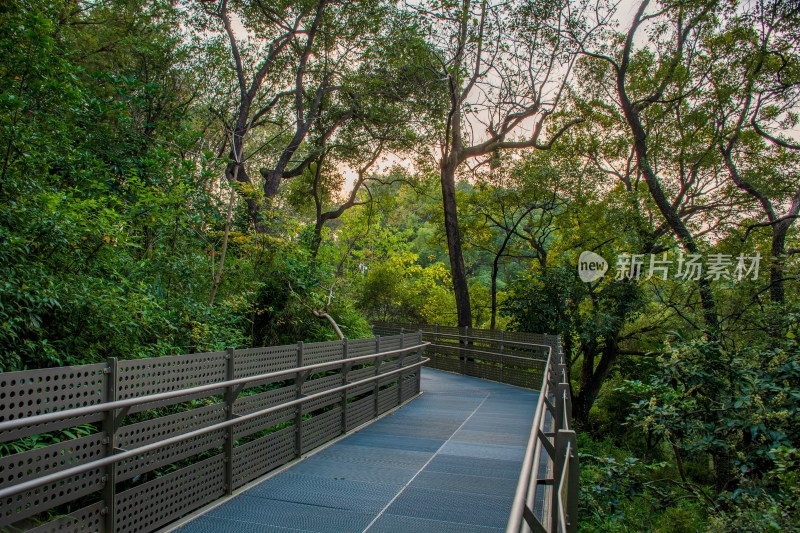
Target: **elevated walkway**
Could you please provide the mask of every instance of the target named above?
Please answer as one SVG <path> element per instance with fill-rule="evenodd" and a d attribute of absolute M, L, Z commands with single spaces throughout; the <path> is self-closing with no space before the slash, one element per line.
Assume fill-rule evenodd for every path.
<path fill-rule="evenodd" d="M 422 396 L 366 427 L 294 463 L 288 468 L 240 492 L 204 514 L 172 529 L 182 533 L 252 533 L 281 532 L 350 533 L 485 533 L 505 531 L 538 399 L 538 392 L 425 368 L 421 378 Z"/>

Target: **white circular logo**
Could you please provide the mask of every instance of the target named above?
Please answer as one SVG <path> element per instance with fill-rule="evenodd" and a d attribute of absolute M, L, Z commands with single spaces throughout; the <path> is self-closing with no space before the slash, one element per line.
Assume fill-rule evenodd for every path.
<path fill-rule="evenodd" d="M 583 251 L 579 258 L 578 265 L 578 271 L 580 279 L 585 282 L 590 282 L 602 278 L 608 270 L 608 264 L 602 256 L 590 251 Z"/>

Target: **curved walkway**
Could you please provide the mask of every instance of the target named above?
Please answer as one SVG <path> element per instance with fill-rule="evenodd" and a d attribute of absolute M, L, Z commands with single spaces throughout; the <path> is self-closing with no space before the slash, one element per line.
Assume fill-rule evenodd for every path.
<path fill-rule="evenodd" d="M 484 533 L 504 531 L 521 466 L 538 394 L 524 389 L 425 368 L 422 374 L 422 395 L 389 415 L 294 464 L 289 468 L 235 496 L 176 530 L 182 533 L 252 533 L 281 532 L 348 533 Z"/>

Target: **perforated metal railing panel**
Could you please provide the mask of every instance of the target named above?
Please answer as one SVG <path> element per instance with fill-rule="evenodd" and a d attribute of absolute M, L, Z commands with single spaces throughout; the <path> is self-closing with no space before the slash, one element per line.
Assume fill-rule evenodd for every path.
<path fill-rule="evenodd" d="M 418 363 L 421 349 L 383 356 L 379 366 L 371 359 L 356 363 L 355 370 L 343 373 L 342 365 L 251 381 L 237 388 L 217 387 L 216 383 L 309 365 L 327 363 L 421 343 L 419 333 L 385 337 L 385 348 L 374 338 L 139 359 L 73 367 L 0 373 L 0 420 L 15 426 L 0 433 L 0 443 L 6 443 L 0 458 L 0 491 L 92 462 L 114 453 L 124 453 L 274 407 L 303 395 L 321 394 L 299 406 L 290 406 L 236 423 L 228 429 L 218 428 L 117 461 L 113 467 L 98 467 L 0 499 L 0 528 L 40 533 L 73 532 L 152 532 L 335 437 L 418 394 L 419 370 L 417 366 L 340 392 L 328 390 Z M 167 393 L 207 385 L 209 389 L 139 402 L 116 411 L 114 417 L 98 412 L 21 426 L 15 420 L 118 400 L 139 399 L 147 395 Z"/>
<path fill-rule="evenodd" d="M 180 528 L 181 533 L 258 533 L 269 531 L 335 533 L 406 533 L 487 533 L 504 531 L 521 466 L 538 396 L 536 392 L 473 378 L 424 369 L 422 373 L 422 396 L 365 428 L 302 460 L 284 471 L 238 495 Z M 353 417 L 361 409 L 374 408 L 374 398 L 368 397 L 348 404 L 348 417 Z M 395 387 L 385 389 L 380 393 L 396 394 Z"/>
<path fill-rule="evenodd" d="M 96 404 L 106 401 L 106 389 L 107 377 L 104 373 L 105 365 L 100 364 L 27 371 L 0 373 L 0 422 Z M 49 431 L 99 421 L 104 417 L 98 413 L 74 418 L 66 418 L 59 423 L 47 425 Z M 9 440 L 42 433 L 42 427 L 33 425 L 10 431 L 2 436 L 5 440 Z"/>

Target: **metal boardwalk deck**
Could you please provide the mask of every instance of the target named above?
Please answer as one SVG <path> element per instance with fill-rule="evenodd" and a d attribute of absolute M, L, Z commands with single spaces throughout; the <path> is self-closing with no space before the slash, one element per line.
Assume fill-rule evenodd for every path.
<path fill-rule="evenodd" d="M 424 394 L 390 415 L 302 460 L 280 473 L 245 491 L 176 530 L 181 533 L 252 533 L 283 532 L 346 533 L 484 533 L 504 531 L 521 466 L 538 395 L 533 391 L 423 368 L 422 387 Z"/>

